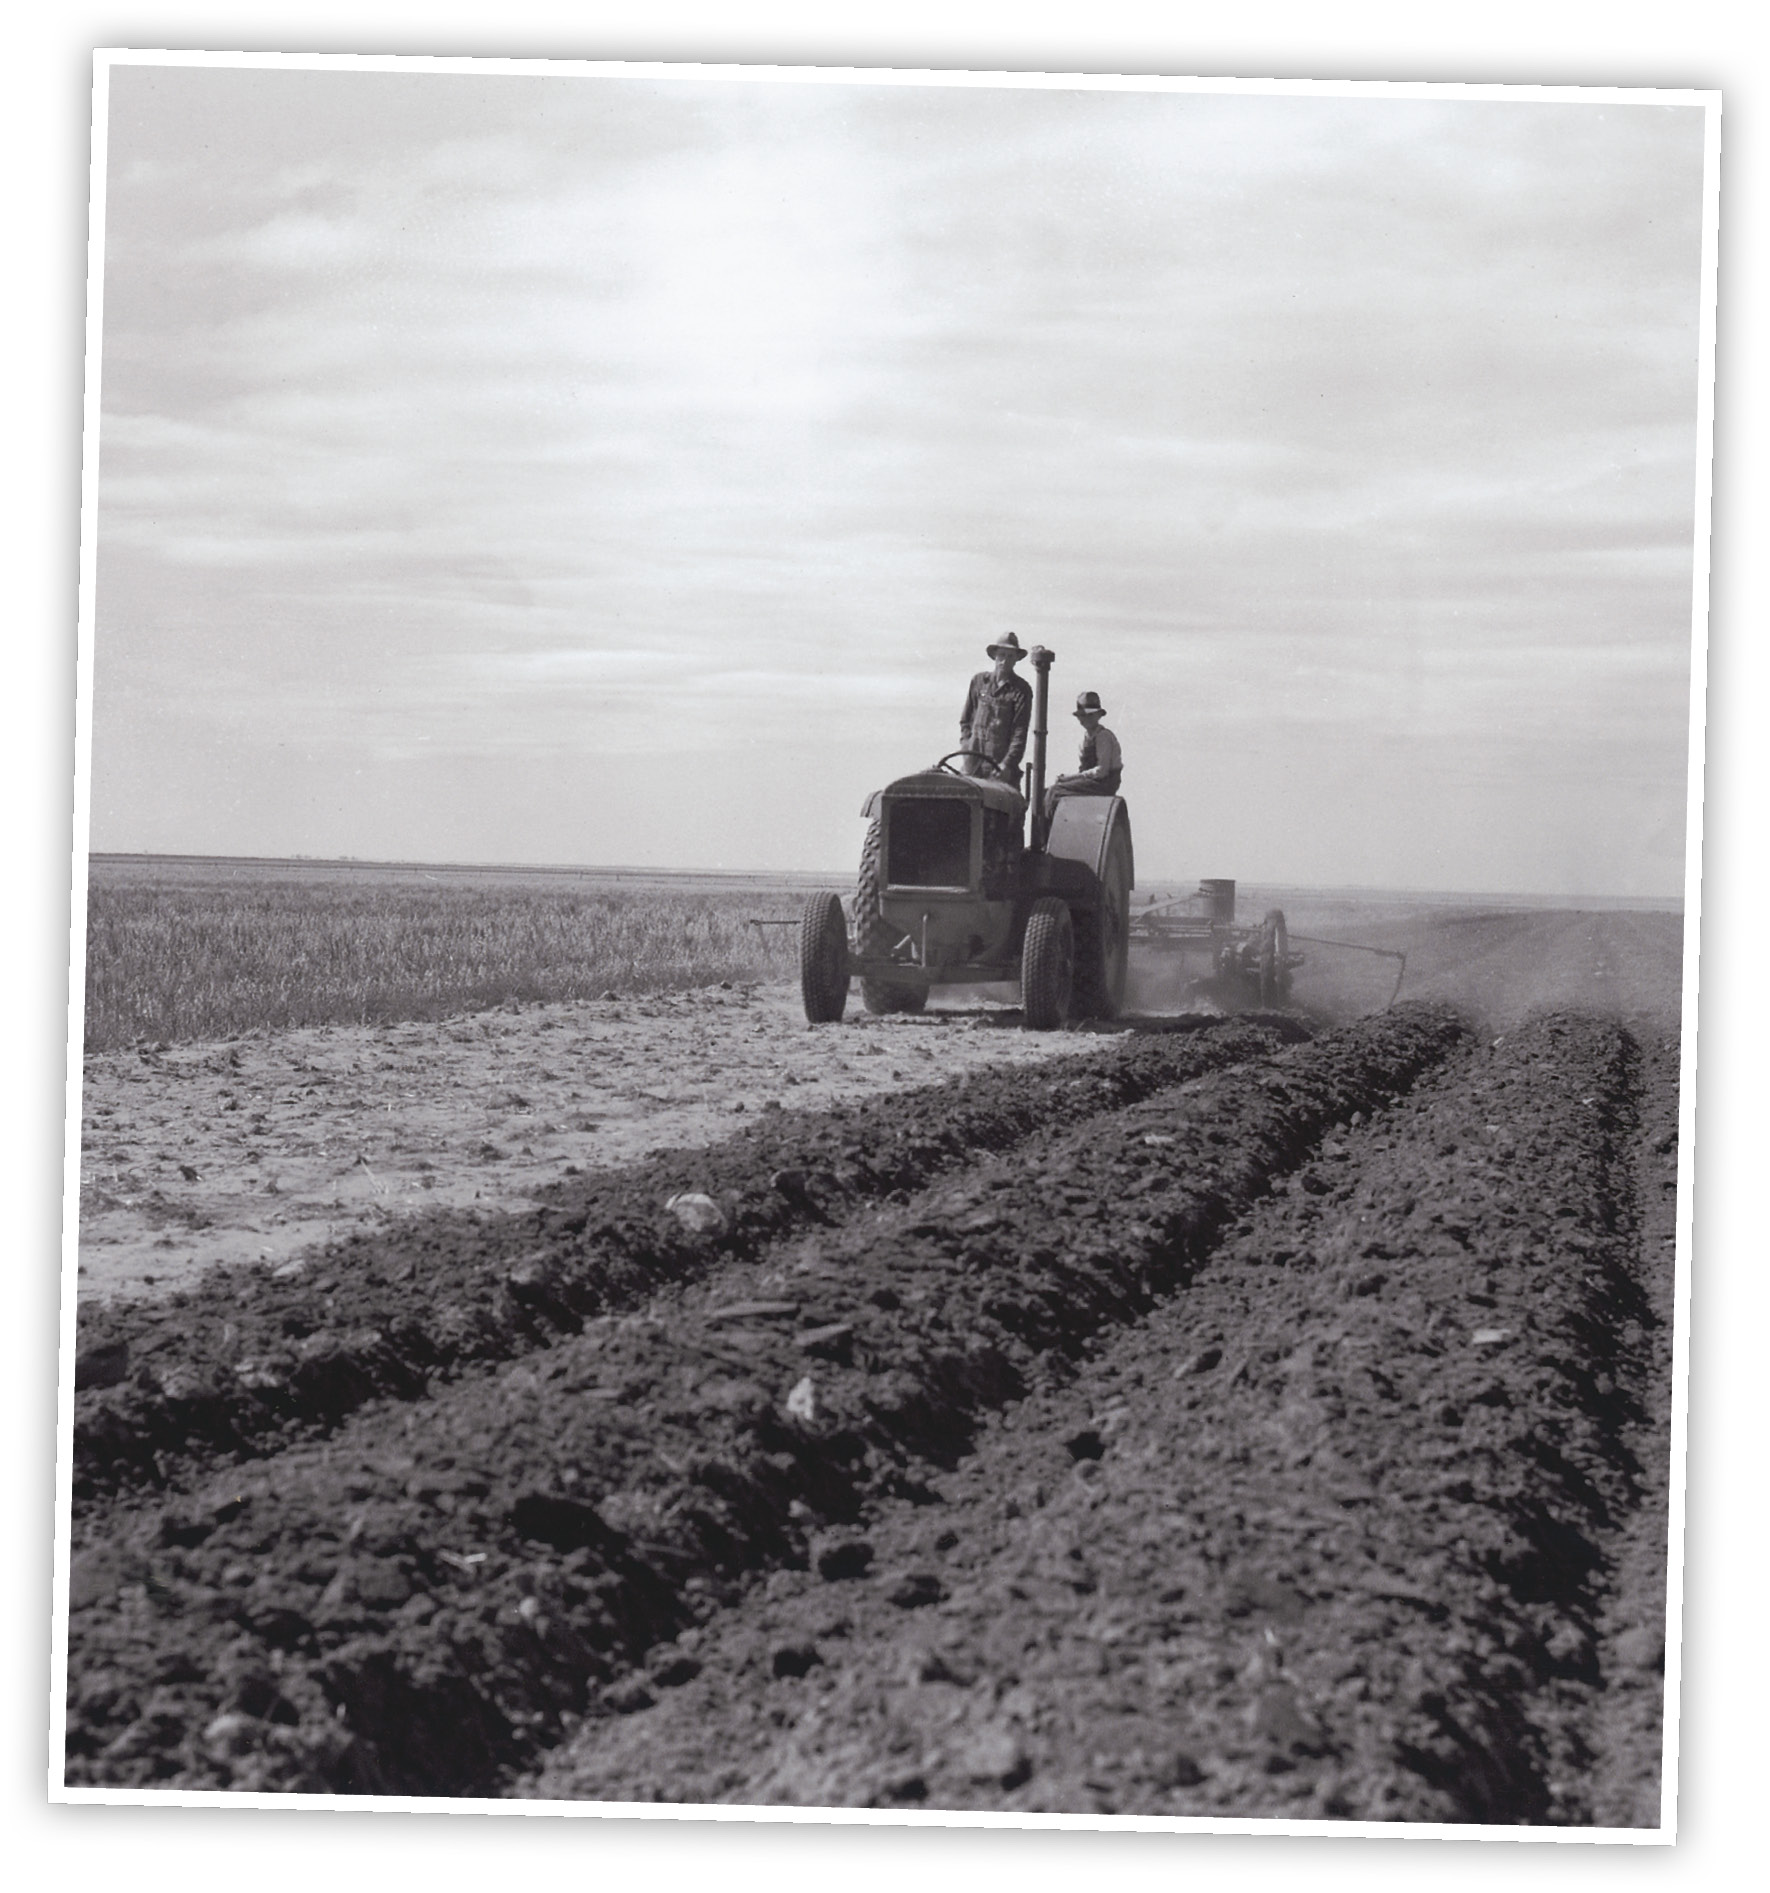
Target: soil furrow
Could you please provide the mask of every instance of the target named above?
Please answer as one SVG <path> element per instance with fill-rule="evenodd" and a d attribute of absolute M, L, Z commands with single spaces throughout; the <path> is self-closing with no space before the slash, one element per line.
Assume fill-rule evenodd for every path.
<path fill-rule="evenodd" d="M 1107 1115 L 1086 1088 L 1072 1099 L 1080 1124 L 1045 1132 L 902 1205 L 885 1205 L 755 1263 L 730 1256 L 634 1316 L 598 1317 L 533 1360 L 458 1382 L 423 1402 L 361 1413 L 328 1442 L 294 1448 L 171 1503 L 92 1504 L 76 1519 L 67 1778 L 78 1781 L 452 1794 L 493 1790 L 586 1715 L 632 1708 L 695 1675 L 699 1661 L 682 1640 L 770 1566 L 839 1571 L 868 1562 L 853 1523 L 886 1497 L 928 1498 L 988 1414 L 1065 1367 L 1102 1328 L 1137 1320 L 1196 1267 L 1229 1221 L 1304 1157 L 1327 1129 L 1378 1107 L 1451 1052 L 1463 1029 L 1441 1010 L 1406 1008 L 1255 1064 L 1164 1087 Z M 633 1665 L 675 1635 L 642 1677 Z"/>
<path fill-rule="evenodd" d="M 122 1302 L 83 1309 L 76 1375 L 75 1496 L 178 1478 L 191 1459 L 259 1456 L 335 1426 L 371 1399 L 418 1399 L 442 1376 L 538 1351 L 609 1311 L 636 1306 L 662 1284 L 691 1278 L 722 1260 L 752 1258 L 807 1227 L 836 1225 L 868 1204 L 917 1189 L 983 1153 L 1003 1152 L 1046 1126 L 1121 1107 L 1307 1035 L 1297 1019 L 1277 1015 L 1215 1022 L 1194 1018 L 1171 1033 L 1109 1039 L 1097 1056 L 1048 1070 L 999 1069 L 818 1114 L 778 1113 L 720 1147 L 668 1153 L 633 1167 L 557 1184 L 530 1213 L 489 1215 L 457 1211 L 422 1216 L 375 1236 L 360 1235 L 278 1268 L 220 1269 L 164 1303 Z"/>
<path fill-rule="evenodd" d="M 1662 1815 L 1660 1773 L 1666 1706 L 1665 1671 L 1676 1236 L 1680 1058 L 1678 1037 L 1644 1031 L 1640 1059 L 1641 1084 L 1633 1169 L 1640 1277 L 1647 1305 L 1634 1349 L 1639 1413 L 1622 1435 L 1638 1466 L 1639 1500 L 1614 1534 L 1602 1542 L 1605 1569 L 1595 1627 L 1600 1688 L 1591 1691 L 1582 1737 L 1591 1756 L 1589 1799 L 1593 1822 L 1609 1827 L 1658 1826 Z"/>
<path fill-rule="evenodd" d="M 1069 1386 L 1047 1386 L 993 1423 L 966 1464 L 937 1481 L 939 1503 L 879 1506 L 866 1523 L 870 1567 L 844 1583 L 790 1570 L 692 1640 L 697 1670 L 641 1713 L 596 1717 L 524 1792 L 553 1797 L 1518 1823 L 1656 1820 L 1658 1727 L 1638 1686 L 1616 1729 L 1616 1625 L 1661 1623 L 1660 1568 L 1633 1554 L 1664 1485 L 1663 1346 L 1671 1261 L 1640 1201 L 1638 1154 L 1662 1144 L 1676 1070 L 1642 1073 L 1634 1042 L 1613 1023 L 1565 1015 L 1536 1022 L 1450 1065 L 1369 1125 L 1338 1135 L 1248 1213 L 1182 1293 L 1107 1343 Z M 1657 1663 L 1641 1638 L 1632 1672 Z"/>

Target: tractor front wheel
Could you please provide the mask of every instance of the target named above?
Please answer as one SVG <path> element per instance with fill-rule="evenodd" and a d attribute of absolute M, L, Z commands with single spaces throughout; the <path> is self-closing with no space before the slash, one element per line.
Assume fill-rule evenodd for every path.
<path fill-rule="evenodd" d="M 810 896 L 802 915 L 799 937 L 800 978 L 804 1009 L 809 1024 L 840 1022 L 845 1010 L 849 983 L 847 930 L 839 897 L 832 893 L 821 893 Z"/>
<path fill-rule="evenodd" d="M 1067 905 L 1060 899 L 1046 896 L 1035 903 L 1028 920 L 1022 949 L 1021 978 L 1024 1029 L 1051 1030 L 1063 1025 L 1069 1016 L 1074 980 L 1075 958 L 1074 928 Z"/>

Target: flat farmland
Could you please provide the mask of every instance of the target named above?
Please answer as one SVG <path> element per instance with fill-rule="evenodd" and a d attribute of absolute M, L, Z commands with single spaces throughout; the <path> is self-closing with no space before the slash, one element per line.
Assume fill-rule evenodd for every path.
<path fill-rule="evenodd" d="M 1644 910 L 1249 889 L 1313 940 L 1289 1008 L 1224 1017 L 1167 961 L 1138 964 L 1135 1014 L 1114 1028 L 1024 1035 L 1009 998 L 957 993 L 923 1014 L 805 1026 L 777 929 L 805 885 L 437 884 L 400 908 L 398 870 L 335 870 L 396 935 L 427 910 L 475 947 L 467 997 L 440 972 L 383 983 L 376 1013 L 125 1030 L 87 1054 L 67 1779 L 128 1786 L 1644 1827 L 1658 1822 L 1682 917 Z M 711 917 L 681 977 L 586 975 L 581 990 L 493 990 L 524 955 L 568 978 L 571 930 L 613 896 Z M 112 978 L 129 985 L 127 942 L 225 939 L 226 881 L 175 863 L 111 912 Z M 305 863 L 239 875 L 240 903 L 286 940 L 334 891 Z M 497 901 L 538 918 L 500 962 L 482 927 Z M 646 917 L 626 912 L 606 937 L 644 940 Z"/>
<path fill-rule="evenodd" d="M 587 998 L 612 988 L 630 995 L 740 979 L 782 978 L 792 967 L 786 931 L 751 925 L 759 913 L 792 911 L 801 884 L 783 878 L 597 871 L 97 856 L 90 871 L 85 1021 L 87 1051 L 322 1025 L 432 1020 L 502 1004 Z"/>

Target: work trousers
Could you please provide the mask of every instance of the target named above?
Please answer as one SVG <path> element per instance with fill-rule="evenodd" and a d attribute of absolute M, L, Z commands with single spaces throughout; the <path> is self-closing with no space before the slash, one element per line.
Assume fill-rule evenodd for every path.
<path fill-rule="evenodd" d="M 1074 779 L 1056 782 L 1046 791 L 1045 818 L 1048 823 L 1054 816 L 1058 801 L 1069 796 L 1111 796 L 1117 793 L 1121 775 L 1115 771 L 1103 779 Z"/>

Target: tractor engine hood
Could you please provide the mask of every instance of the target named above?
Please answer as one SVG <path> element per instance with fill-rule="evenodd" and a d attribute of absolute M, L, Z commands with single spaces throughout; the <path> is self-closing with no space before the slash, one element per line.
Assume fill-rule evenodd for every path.
<path fill-rule="evenodd" d="M 863 817 L 877 818 L 883 798 L 950 799 L 997 810 L 1019 821 L 1028 807 L 1025 798 L 1004 783 L 986 778 L 957 776 L 940 769 L 927 769 L 899 778 L 868 796 L 860 812 Z"/>

